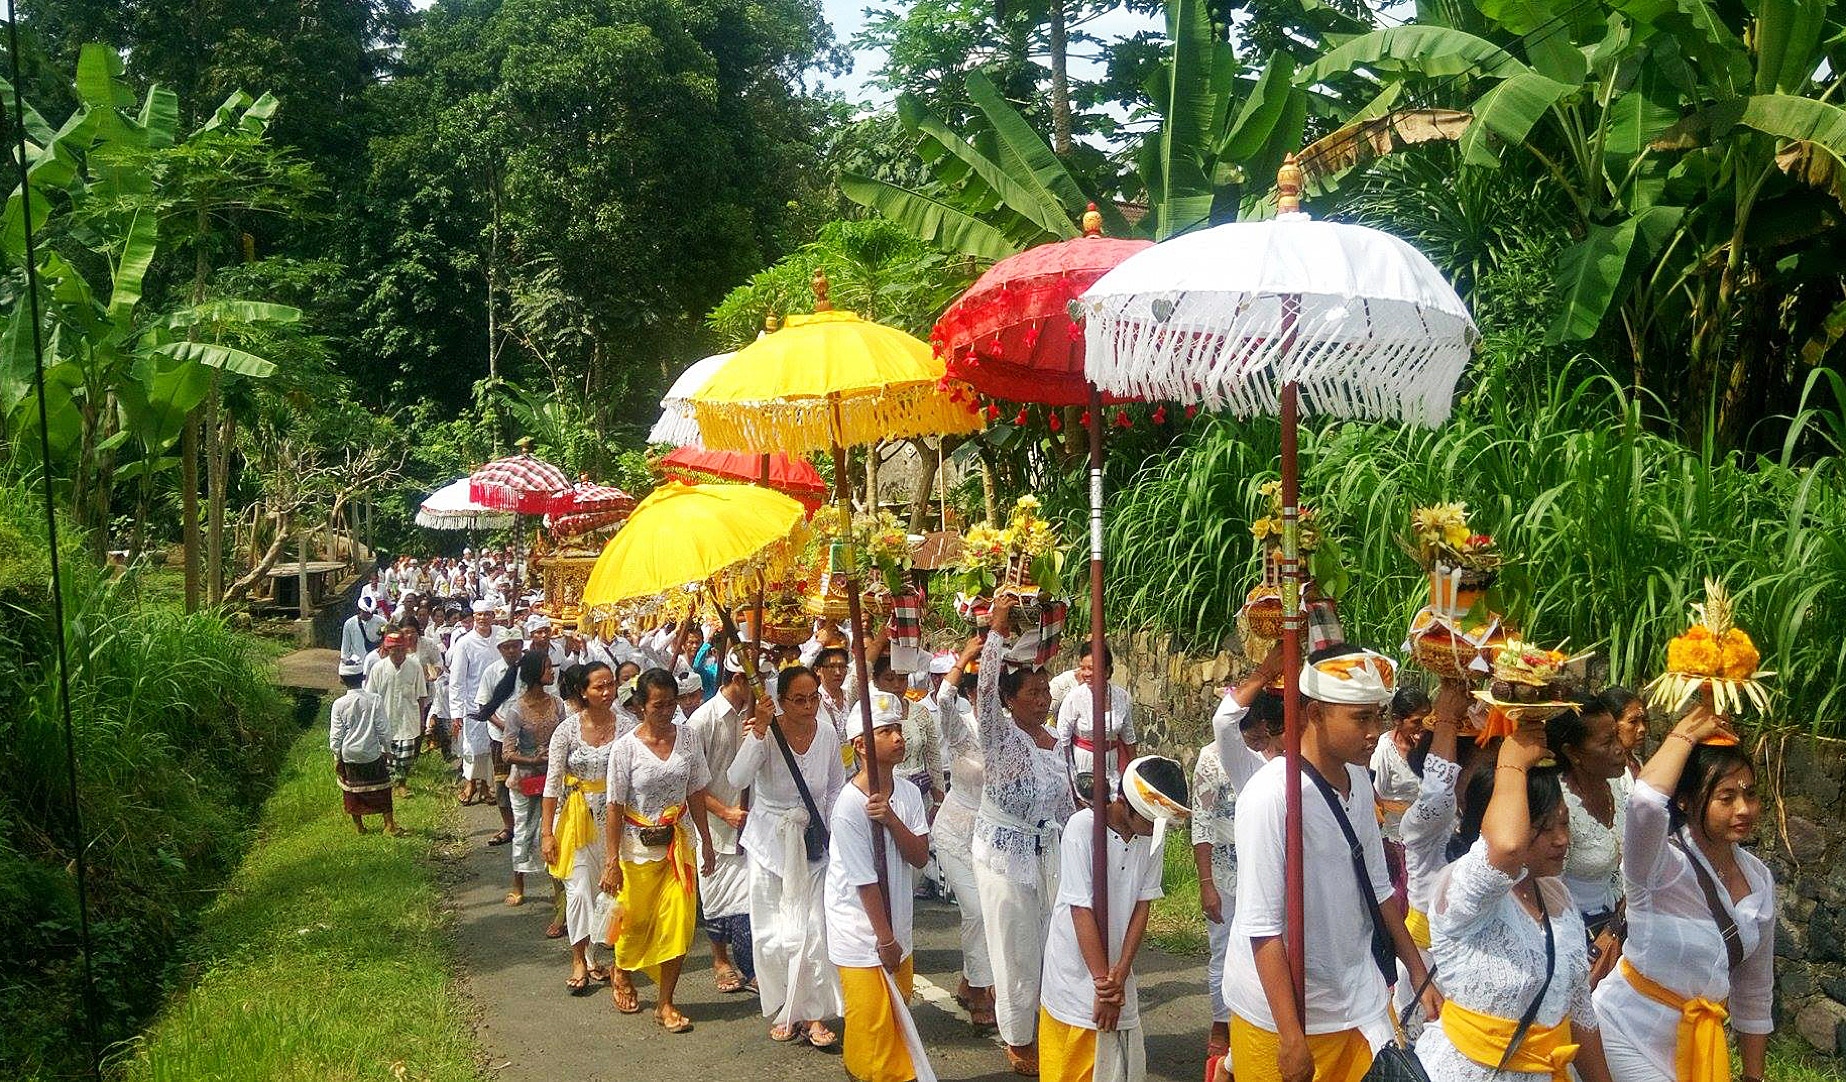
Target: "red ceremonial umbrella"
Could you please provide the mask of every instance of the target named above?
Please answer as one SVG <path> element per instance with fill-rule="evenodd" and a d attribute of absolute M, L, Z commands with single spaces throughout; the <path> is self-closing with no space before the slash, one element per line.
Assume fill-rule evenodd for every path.
<path fill-rule="evenodd" d="M 1090 519 L 1091 652 L 1093 672 L 1103 673 L 1101 516 L 1102 398 L 1084 374 L 1084 329 L 1071 321 L 1071 306 L 1084 291 L 1123 261 L 1152 245 L 1151 241 L 1108 239 L 1101 235 L 1101 216 L 1090 203 L 1083 218 L 1083 237 L 1040 245 L 997 262 L 944 312 L 932 330 L 932 342 L 945 359 L 948 379 L 960 379 L 984 394 L 1009 400 L 1059 406 L 1089 405 Z M 1107 682 L 1092 678 L 1093 808 L 1107 805 L 1110 743 L 1106 738 Z M 1098 924 L 1107 928 L 1106 817 L 1099 812 L 1093 820 L 1093 907 Z"/>
<path fill-rule="evenodd" d="M 547 515 L 546 526 L 555 534 L 562 537 L 574 537 L 589 533 L 620 522 L 632 512 L 637 503 L 633 497 L 619 489 L 590 482 L 581 478 L 573 488 L 571 506 L 569 511 Z"/>
<path fill-rule="evenodd" d="M 574 492 L 571 481 L 558 467 L 528 454 L 522 453 L 494 461 L 473 472 L 469 479 L 469 496 L 473 502 L 492 509 L 535 515 L 570 513 L 573 509 Z"/>
<path fill-rule="evenodd" d="M 1110 239 L 1100 235 L 1100 216 L 1092 203 L 1084 218 L 1084 237 L 1040 245 L 995 263 L 941 315 L 931 334 L 932 343 L 945 359 L 948 375 L 992 397 L 1057 406 L 1087 405 L 1090 400 L 1090 385 L 1084 374 L 1084 340 L 1081 326 L 1072 324 L 1068 305 L 1103 275 L 1130 256 L 1152 245 L 1151 241 Z"/>
<path fill-rule="evenodd" d="M 718 482 L 738 482 L 758 484 L 794 497 L 805 505 L 811 513 L 825 501 L 827 489 L 824 479 L 812 465 L 805 460 L 779 452 L 767 456 L 733 451 L 713 451 L 694 446 L 678 447 L 658 461 L 654 468 L 665 477 L 691 484 Z M 766 480 L 764 472 L 764 457 L 768 459 Z"/>

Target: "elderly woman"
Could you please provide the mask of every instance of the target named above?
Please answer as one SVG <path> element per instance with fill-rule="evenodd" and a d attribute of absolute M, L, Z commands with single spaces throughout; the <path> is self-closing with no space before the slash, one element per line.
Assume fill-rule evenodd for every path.
<path fill-rule="evenodd" d="M 698 737 L 677 721 L 677 685 L 672 674 L 657 668 L 639 676 L 636 700 L 641 724 L 616 741 L 607 770 L 606 850 L 618 858 L 606 863 L 601 879 L 602 890 L 614 896 L 622 918 L 613 944 L 616 969 L 610 986 L 616 1007 L 622 1013 L 637 1013 L 640 1007 L 631 974 L 644 969 L 656 979 L 660 994 L 655 1019 L 668 1033 L 688 1033 L 694 1026 L 672 1003 L 678 979 L 696 927 L 698 901 L 687 816 L 698 832 L 703 872 L 710 874 L 715 863 L 705 801 L 709 772 Z"/>
<path fill-rule="evenodd" d="M 571 974 L 566 984 L 574 995 L 590 994 L 590 979 L 602 980 L 606 974 L 594 967 L 592 938 L 606 941 L 606 929 L 593 928 L 596 898 L 606 859 L 605 832 L 608 761 L 617 737 L 617 718 L 612 705 L 616 695 L 614 673 L 598 662 L 586 666 L 583 710 L 566 718 L 553 733 L 547 755 L 548 766 L 541 816 L 541 853 L 552 875 L 564 882 L 566 895 L 565 923 L 573 954 Z"/>
<path fill-rule="evenodd" d="M 1593 995 L 1611 1073 L 1625 1082 L 1703 1082 L 1730 1078 L 1724 1028 L 1725 1014 L 1739 1043 L 1744 1082 L 1761 1082 L 1764 1076 L 1774 977 L 1775 885 L 1767 866 L 1740 845 L 1753 834 L 1761 808 L 1756 766 L 1707 706 L 1697 704 L 1664 740 L 1642 770 L 1627 804 L 1622 869 L 1627 887 L 1627 935 L 1620 964 Z"/>
<path fill-rule="evenodd" d="M 841 1015 L 843 1007 L 837 973 L 827 957 L 824 892 L 827 858 L 824 830 L 808 829 L 825 824 L 845 779 L 838 738 L 831 725 L 819 721 L 821 686 L 812 670 L 797 665 L 781 671 L 777 684 L 779 718 L 772 723 L 768 702 L 758 703 L 728 777 L 734 787 L 751 789 L 752 802 L 740 841 L 750 858 L 752 950 L 763 1017 L 774 1019 L 769 1036 L 780 1043 L 802 1038 L 818 1048 L 832 1048 L 839 1039 L 823 1020 Z"/>
<path fill-rule="evenodd" d="M 1061 829 L 1075 809 L 1066 763 L 1066 747 L 1047 725 L 1050 699 L 1048 675 L 1040 668 L 1006 665 L 1003 659 L 1017 598 L 1003 593 L 993 602 L 991 631 L 978 644 L 980 663 L 977 706 L 984 771 L 982 801 L 974 824 L 973 861 L 995 986 L 996 1019 L 1010 1069 L 1021 1075 L 1037 1074 L 1036 1027 L 1044 946 L 1055 898 Z M 944 683 L 958 685 L 978 648 L 972 642 Z M 961 724 L 953 711 L 944 711 L 944 729 Z"/>
<path fill-rule="evenodd" d="M 1551 752 L 1563 766 L 1564 799 L 1570 819 L 1570 852 L 1562 873 L 1592 940 L 1614 919 L 1618 898 L 1625 790 L 1622 780 L 1627 754 L 1618 736 L 1616 719 L 1606 704 L 1594 696 L 1578 709 L 1556 715 L 1546 723 L 1546 740 Z"/>

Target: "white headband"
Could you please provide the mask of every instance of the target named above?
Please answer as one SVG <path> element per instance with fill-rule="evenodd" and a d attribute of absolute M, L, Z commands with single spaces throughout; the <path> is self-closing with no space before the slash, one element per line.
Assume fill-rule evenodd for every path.
<path fill-rule="evenodd" d="M 1389 704 L 1395 691 L 1395 665 L 1389 658 L 1370 650 L 1360 650 L 1304 666 L 1300 679 L 1300 692 L 1308 698 L 1327 703 L 1372 706 Z"/>

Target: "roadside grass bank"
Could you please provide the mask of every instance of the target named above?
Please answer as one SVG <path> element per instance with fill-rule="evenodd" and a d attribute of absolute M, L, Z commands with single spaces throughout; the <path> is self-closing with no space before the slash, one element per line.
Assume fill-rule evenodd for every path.
<path fill-rule="evenodd" d="M 357 836 L 343 811 L 325 742 L 326 702 L 291 750 L 261 815 L 257 838 L 185 952 L 187 969 L 196 977 L 144 1036 L 121 1054 L 122 1075 L 133 1082 L 197 1082 L 216 1079 L 317 1080 L 399 1079 L 441 1082 L 478 1077 L 467 1007 L 455 985 L 436 857 L 453 834 L 457 809 L 438 761 L 426 757 L 411 780 L 412 796 L 397 801 L 397 814 L 409 837 L 386 838 L 371 819 L 367 836 Z"/>

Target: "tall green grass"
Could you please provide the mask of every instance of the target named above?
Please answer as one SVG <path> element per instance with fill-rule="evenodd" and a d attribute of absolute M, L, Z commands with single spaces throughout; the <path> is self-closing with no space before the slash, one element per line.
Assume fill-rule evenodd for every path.
<path fill-rule="evenodd" d="M 439 760 L 425 759 L 412 778 L 412 797 L 397 801 L 398 818 L 412 836 L 355 835 L 342 807 L 325 743 L 323 704 L 319 724 L 299 738 L 262 813 L 258 838 L 185 951 L 186 969 L 197 977 L 140 1043 L 120 1050 L 127 1082 L 239 1082 L 250 1079 L 326 1082 L 365 1079 L 463 1080 L 477 1077 L 466 1004 L 452 987 L 450 951 L 431 851 L 452 825 L 455 809 Z"/>
<path fill-rule="evenodd" d="M 286 701 L 269 687 L 249 645 L 217 617 L 137 604 L 130 581 L 104 577 L 83 552 L 80 538 L 66 534 L 64 599 L 71 668 L 71 709 L 88 872 L 96 999 L 104 1045 L 129 1037 L 164 998 L 173 952 L 240 853 L 250 819 L 298 726 Z M 65 734 L 58 706 L 45 539 L 38 508 L 27 492 L 0 484 L 0 703 L 0 906 L 0 1076 L 56 1078 L 83 1074 L 87 1058 Z"/>
<path fill-rule="evenodd" d="M 1613 680 L 1636 684 L 1659 672 L 1667 639 L 1682 630 L 1707 575 L 1724 580 L 1736 598 L 1740 623 L 1755 635 L 1778 694 L 1776 719 L 1824 733 L 1840 733 L 1846 690 L 1846 486 L 1838 456 L 1838 410 L 1812 408 L 1789 420 L 1781 453 L 1748 458 L 1685 446 L 1655 432 L 1641 404 L 1607 378 L 1575 379 L 1567 370 L 1530 406 L 1514 409 L 1499 398 L 1474 405 L 1438 429 L 1326 421 L 1305 424 L 1301 434 L 1302 499 L 1331 517 L 1354 579 L 1340 611 L 1350 639 L 1395 649 L 1427 592 L 1420 571 L 1398 545 L 1413 506 L 1441 500 L 1466 500 L 1476 528 L 1498 537 L 1511 565 L 1508 582 L 1524 587 L 1511 615 L 1538 641 L 1598 650 Z M 1259 485 L 1276 475 L 1280 437 L 1274 420 L 1204 422 L 1178 450 L 1149 462 L 1112 502 L 1107 519 L 1111 623 L 1173 630 L 1193 648 L 1217 649 L 1231 641 L 1237 610 L 1259 570 L 1249 524 L 1260 512 Z"/>

